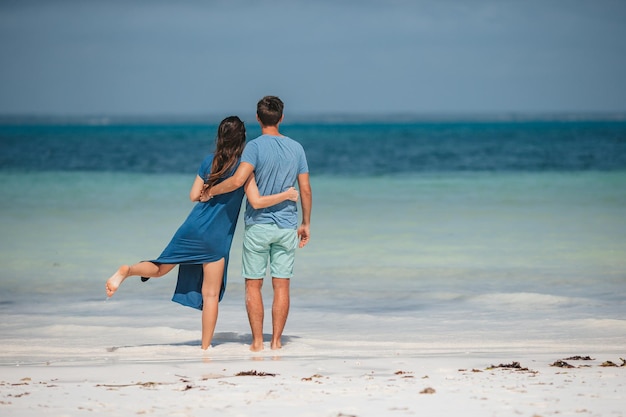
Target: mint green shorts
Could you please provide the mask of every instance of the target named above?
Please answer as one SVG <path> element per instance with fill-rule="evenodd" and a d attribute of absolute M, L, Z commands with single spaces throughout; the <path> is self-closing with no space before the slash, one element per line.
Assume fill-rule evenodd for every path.
<path fill-rule="evenodd" d="M 251 279 L 262 279 L 265 277 L 268 265 L 269 263 L 271 276 L 275 278 L 292 278 L 294 269 L 295 253 L 298 244 L 297 231 L 293 229 L 283 229 L 274 224 L 256 224 L 246 226 L 243 242 L 242 267 L 242 274 L 244 278 Z"/>

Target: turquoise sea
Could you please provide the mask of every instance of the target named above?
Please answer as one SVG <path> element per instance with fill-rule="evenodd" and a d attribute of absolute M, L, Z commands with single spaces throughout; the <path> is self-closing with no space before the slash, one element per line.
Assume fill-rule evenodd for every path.
<path fill-rule="evenodd" d="M 626 121 L 533 120 L 306 120 L 283 125 L 282 132 L 303 143 L 308 156 L 314 197 L 311 244 L 298 251 L 285 353 L 313 355 L 316 350 L 337 350 L 334 354 L 417 355 L 432 351 L 501 351 L 544 348 L 581 351 L 596 346 L 626 347 Z M 128 280 L 114 297 L 105 302 L 104 283 L 120 264 L 156 257 L 192 207 L 187 195 L 199 163 L 212 148 L 216 124 L 198 122 L 89 120 L 6 122 L 0 127 L 0 296 L 2 363 L 33 363 L 39 361 L 106 360 L 112 345 L 173 347 L 163 354 L 184 359 L 187 347 L 199 345 L 200 319 L 198 312 L 170 302 L 176 274 L 144 283 Z M 241 226 L 233 244 L 227 292 L 221 307 L 215 343 L 223 346 L 248 344 L 249 332 L 243 301 L 243 284 L 240 276 Z M 258 128 L 248 121 L 249 140 L 258 134 Z M 272 289 L 267 281 L 267 307 Z"/>

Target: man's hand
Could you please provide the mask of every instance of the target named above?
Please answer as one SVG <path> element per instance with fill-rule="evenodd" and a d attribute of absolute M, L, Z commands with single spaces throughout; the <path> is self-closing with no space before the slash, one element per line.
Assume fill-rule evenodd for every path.
<path fill-rule="evenodd" d="M 307 225 L 302 225 L 297 229 L 297 234 L 299 238 L 299 248 L 303 248 L 309 241 L 310 237 L 310 233 L 309 226 Z"/>

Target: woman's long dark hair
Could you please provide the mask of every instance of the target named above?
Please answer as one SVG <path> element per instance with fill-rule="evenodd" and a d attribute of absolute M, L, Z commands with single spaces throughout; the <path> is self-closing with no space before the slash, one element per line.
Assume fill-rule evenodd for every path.
<path fill-rule="evenodd" d="M 230 116 L 223 120 L 219 125 L 216 140 L 216 147 L 209 177 L 204 180 L 206 185 L 209 189 L 233 169 L 237 163 L 242 153 L 245 146 L 246 136 L 245 126 L 238 116 Z"/>

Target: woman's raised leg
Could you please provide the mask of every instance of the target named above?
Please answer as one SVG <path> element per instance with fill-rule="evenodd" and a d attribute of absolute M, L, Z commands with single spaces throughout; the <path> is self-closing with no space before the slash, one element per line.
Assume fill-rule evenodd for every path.
<path fill-rule="evenodd" d="M 114 294 L 125 279 L 131 276 L 138 276 L 154 278 L 163 276 L 172 270 L 177 265 L 173 264 L 157 264 L 145 261 L 130 266 L 126 265 L 122 265 L 107 281 L 105 287 L 108 298 Z"/>

